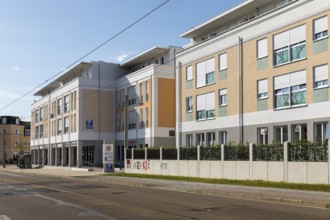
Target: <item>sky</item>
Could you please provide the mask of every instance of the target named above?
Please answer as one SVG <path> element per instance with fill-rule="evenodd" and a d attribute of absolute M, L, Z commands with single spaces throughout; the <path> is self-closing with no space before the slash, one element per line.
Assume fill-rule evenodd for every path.
<path fill-rule="evenodd" d="M 36 91 L 49 83 L 48 79 L 54 76 L 77 61 L 101 61 L 117 63 L 121 63 L 155 46 L 183 46 L 189 43 L 188 39 L 180 38 L 181 34 L 198 25 L 243 2 L 242 0 L 117 0 L 0 0 L 0 109 L 0 115 L 18 116 L 25 120 L 30 122 L 31 104 L 42 97 L 32 96 Z M 84 58 L 84 56 L 163 3 L 165 4 L 136 24 L 116 37 L 94 52 Z"/>

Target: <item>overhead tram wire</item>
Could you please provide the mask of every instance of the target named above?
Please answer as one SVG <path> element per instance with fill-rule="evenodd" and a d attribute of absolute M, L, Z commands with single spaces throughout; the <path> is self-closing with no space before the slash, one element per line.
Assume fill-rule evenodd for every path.
<path fill-rule="evenodd" d="M 163 6 L 171 0 L 167 0 L 162 3 L 147 13 L 143 15 L 143 16 L 132 23 L 104 42 L 95 48 L 78 59 L 66 67 L 65 69 L 68 69 L 72 67 L 76 64 L 102 47 L 123 33 L 138 23 Z M 0 111 L 1 111 L 7 108 L 20 100 L 34 91 L 40 87 L 53 79 L 62 73 L 64 71 L 60 71 L 45 81 L 19 97 L 8 104 L 1 108 L 0 107 Z"/>

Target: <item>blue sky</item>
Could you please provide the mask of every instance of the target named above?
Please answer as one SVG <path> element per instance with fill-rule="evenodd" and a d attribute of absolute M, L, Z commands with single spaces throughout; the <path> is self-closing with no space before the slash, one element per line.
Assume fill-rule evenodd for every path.
<path fill-rule="evenodd" d="M 0 72 L 1 76 L 0 85 L 0 115 L 10 115 L 19 116 L 26 120 L 30 121 L 30 109 L 34 99 L 38 100 L 41 97 L 33 97 L 33 92 L 13 104 L 6 106 L 21 96 L 32 90 L 110 38 L 165 1 L 164 0 L 37 0 L 0 0 Z M 180 34 L 237 5 L 244 0 L 170 0 L 166 4 L 134 26 L 87 57 L 82 61 L 103 61 L 120 63 L 137 55 L 155 46 L 185 46 L 189 40 L 180 38 Z"/>

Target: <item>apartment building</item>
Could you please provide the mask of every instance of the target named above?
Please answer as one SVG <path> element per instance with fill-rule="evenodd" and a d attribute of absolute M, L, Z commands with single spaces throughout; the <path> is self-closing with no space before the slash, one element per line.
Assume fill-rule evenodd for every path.
<path fill-rule="evenodd" d="M 8 163 L 17 162 L 17 156 L 26 154 L 30 152 L 30 123 L 23 121 L 18 117 L 14 116 L 0 116 L 0 132 L 1 130 L 0 139 L 0 158 L 1 164 L 3 161 L 3 154 L 5 151 L 5 159 Z"/>
<path fill-rule="evenodd" d="M 329 127 L 330 109 L 328 80 L 329 76 L 329 53 L 328 26 L 330 14 L 330 2 L 321 0 L 247 0 L 236 7 L 213 18 L 182 34 L 181 37 L 190 39 L 191 43 L 176 55 L 177 66 L 176 77 L 176 103 L 178 107 L 176 111 L 176 141 L 177 145 L 186 147 L 200 145 L 208 146 L 224 144 L 234 141 L 239 142 L 268 143 L 290 141 L 326 141 L 329 137 Z"/>
<path fill-rule="evenodd" d="M 64 71 L 63 74 L 39 90 L 33 95 L 42 97 L 32 105 L 31 110 L 32 115 L 31 120 L 31 151 L 33 164 L 56 166 L 102 166 L 102 144 L 105 142 L 114 144 L 116 139 L 116 126 L 115 122 L 116 110 L 113 104 L 116 98 L 116 92 L 115 81 L 126 74 L 125 70 L 120 68 L 118 64 L 107 63 L 103 62 L 81 62 L 69 69 Z"/>
<path fill-rule="evenodd" d="M 174 65 L 175 53 L 181 50 L 181 48 L 169 46 L 171 47 L 154 47 L 123 63 L 120 67 L 128 70 L 129 74 L 117 80 L 116 85 L 117 92 L 116 107 L 116 130 L 117 134 L 116 139 L 116 145 L 119 158 L 123 158 L 123 150 L 125 145 L 129 148 L 155 146 L 175 146 L 175 72 Z"/>

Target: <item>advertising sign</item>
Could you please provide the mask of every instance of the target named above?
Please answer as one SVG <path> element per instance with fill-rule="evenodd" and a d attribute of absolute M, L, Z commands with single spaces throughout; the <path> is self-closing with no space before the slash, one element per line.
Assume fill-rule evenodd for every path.
<path fill-rule="evenodd" d="M 114 148 L 113 144 L 103 144 L 103 164 L 113 164 L 114 162 Z"/>

